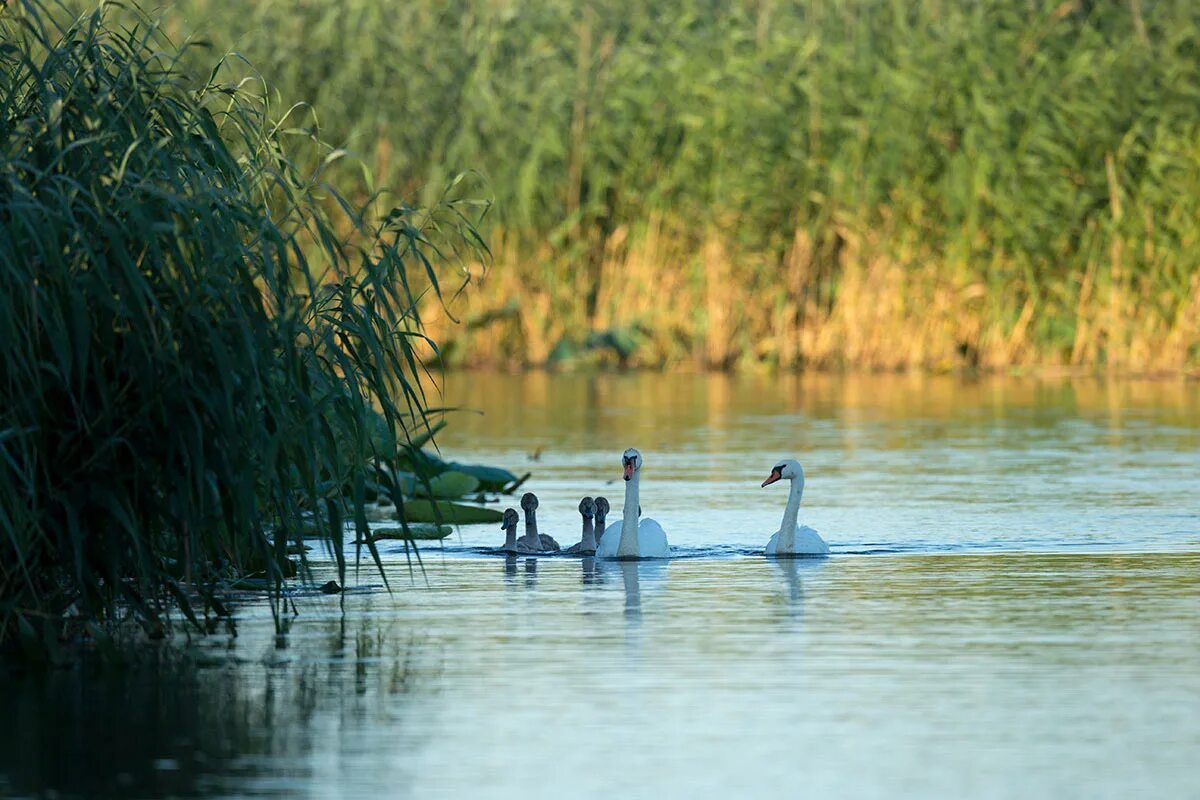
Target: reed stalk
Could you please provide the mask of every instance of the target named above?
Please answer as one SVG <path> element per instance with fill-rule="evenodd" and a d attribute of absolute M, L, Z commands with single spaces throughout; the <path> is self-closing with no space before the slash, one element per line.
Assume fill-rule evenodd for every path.
<path fill-rule="evenodd" d="M 437 190 L 451 172 L 471 168 L 486 174 L 496 205 L 490 236 L 505 243 L 493 271 L 461 310 L 471 330 L 438 329 L 462 364 L 542 363 L 564 353 L 643 364 L 992 368 L 1041 364 L 1138 371 L 1198 369 L 1200 354 L 1192 320 L 1200 213 L 1200 54 L 1200 20 L 1191 1 L 1077 3 L 1054 0 L 766 2 L 600 0 L 584 9 L 569 0 L 524 4 L 501 0 L 417 0 L 399 5 L 371 0 L 261 0 L 246 8 L 209 0 L 179 0 L 170 24 L 222 32 L 221 42 L 262 63 L 286 97 L 315 102 L 329 116 L 325 131 L 337 145 L 374 156 L 380 180 L 413 193 Z M 628 339 L 629 353 L 586 343 Z"/>
<path fill-rule="evenodd" d="M 364 532 L 364 507 L 376 460 L 394 455 L 399 444 L 427 430 L 418 349 L 427 345 L 417 308 L 421 294 L 440 295 L 438 269 L 456 252 L 474 257 L 481 243 L 472 226 L 474 205 L 447 196 L 427 208 L 376 195 L 352 204 L 327 182 L 346 154 L 324 143 L 308 107 L 277 108 L 267 87 L 238 60 L 222 60 L 198 74 L 189 67 L 200 55 L 174 45 L 153 17 L 108 2 L 78 18 L 44 0 L 19 0 L 0 9 L 0 394 L 0 646 L 45 655 L 83 632 L 100 642 L 129 619 L 153 636 L 166 635 L 177 612 L 200 631 L 229 618 L 225 595 L 237 579 L 256 572 L 266 580 L 276 615 L 285 614 L 283 588 L 294 567 L 286 552 L 313 518 L 324 521 L 322 544 L 343 575 L 363 558 L 381 565 L 373 544 L 347 549 L 343 519 Z"/>

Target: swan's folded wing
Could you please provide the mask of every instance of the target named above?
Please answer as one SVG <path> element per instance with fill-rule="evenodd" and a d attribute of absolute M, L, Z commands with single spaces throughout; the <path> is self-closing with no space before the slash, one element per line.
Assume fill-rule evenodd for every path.
<path fill-rule="evenodd" d="M 643 518 L 639 524 L 639 549 L 644 557 L 668 557 L 670 550 L 669 545 L 665 531 L 657 521 L 649 518 Z"/>
<path fill-rule="evenodd" d="M 796 552 L 806 554 L 819 555 L 829 553 L 829 548 L 827 544 L 816 530 L 810 527 L 804 526 L 797 526 L 796 541 Z"/>
<path fill-rule="evenodd" d="M 613 522 L 606 527 L 599 537 L 597 544 L 596 556 L 610 558 L 616 556 L 619 545 L 621 530 L 621 522 Z"/>

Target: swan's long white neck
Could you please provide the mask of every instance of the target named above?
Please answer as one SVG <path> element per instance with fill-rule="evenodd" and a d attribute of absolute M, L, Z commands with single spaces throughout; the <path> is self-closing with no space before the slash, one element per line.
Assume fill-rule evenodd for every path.
<path fill-rule="evenodd" d="M 790 478 L 790 489 L 788 501 L 784 511 L 779 535 L 778 548 L 780 552 L 791 552 L 794 548 L 798 517 L 804 485 L 804 478 Z"/>
<path fill-rule="evenodd" d="M 634 470 L 632 477 L 626 482 L 621 535 L 616 557 L 631 556 L 639 555 L 638 538 L 639 516 L 639 492 L 640 470 Z"/>
<path fill-rule="evenodd" d="M 592 518 L 584 517 L 582 527 L 582 538 L 581 549 L 594 551 L 596 548 L 596 540 L 595 536 L 594 523 Z"/>

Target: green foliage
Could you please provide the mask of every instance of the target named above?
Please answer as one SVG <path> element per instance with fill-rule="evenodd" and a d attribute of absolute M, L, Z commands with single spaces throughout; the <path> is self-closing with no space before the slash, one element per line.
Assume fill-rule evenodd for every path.
<path fill-rule="evenodd" d="M 344 574 L 344 518 L 366 534 L 365 497 L 374 461 L 427 429 L 416 349 L 424 341 L 415 308 L 418 293 L 438 289 L 435 267 L 444 254 L 480 246 L 467 214 L 475 206 L 445 199 L 426 210 L 399 203 L 351 205 L 326 182 L 327 172 L 344 154 L 325 145 L 304 108 L 276 115 L 259 80 L 242 81 L 220 62 L 200 81 L 180 66 L 185 55 L 141 12 L 104 7 L 73 22 L 41 0 L 21 0 L 0 8 L 0 281 L 0 608 L 0 645 L 23 639 L 41 652 L 64 634 L 64 619 L 98 635 L 129 614 L 155 636 L 165 629 L 175 608 L 196 624 L 225 613 L 220 591 L 246 572 L 264 571 L 276 605 L 292 566 L 287 547 L 301 544 L 303 522 L 319 511 L 326 545 Z"/>
<path fill-rule="evenodd" d="M 472 493 L 477 488 L 482 491 L 510 494 L 528 478 L 528 474 L 520 478 L 507 469 L 487 465 L 465 464 L 458 462 L 447 462 L 432 454 L 422 453 L 421 465 L 423 469 L 434 471 L 440 474 L 452 473 L 462 475 L 476 482 L 475 487 L 467 488 L 468 484 L 456 478 L 457 487 L 465 490 L 457 495 L 451 493 L 455 487 L 451 484 L 444 484 L 442 493 L 434 492 L 434 496 L 448 498 Z"/>
<path fill-rule="evenodd" d="M 590 299 L 576 308 L 556 297 L 551 311 L 590 324 L 601 285 L 596 260 L 655 222 L 674 239 L 700 242 L 716 232 L 761 268 L 748 294 L 759 307 L 821 315 L 836 302 L 846 264 L 871 255 L 845 246 L 870 233 L 879 253 L 921 252 L 896 260 L 907 271 L 938 265 L 932 285 L 970 286 L 959 314 L 997 325 L 996 337 L 1027 330 L 1017 319 L 1028 300 L 1034 317 L 1027 329 L 1037 345 L 1066 357 L 1093 300 L 1096 329 L 1123 315 L 1119 300 L 1137 304 L 1129 332 L 1159 339 L 1193 334 L 1177 327 L 1197 271 L 1200 209 L 1200 19 L 1191 0 L 1146 2 L 793 0 L 544 2 L 531 5 L 504 0 L 420 0 L 399 4 L 370 0 L 260 0 L 248 6 L 212 0 L 180 0 L 181 15 L 266 64 L 287 96 L 314 101 L 330 116 L 333 140 L 370 157 L 384 180 L 411 189 L 439 185 L 451 169 L 480 168 L 495 191 L 498 224 L 510 239 L 525 288 L 569 281 Z M 782 293 L 777 267 L 798 230 L 811 246 L 806 282 Z M 687 271 L 690 283 L 713 281 L 702 261 L 674 256 L 671 269 Z M 1077 357 L 1103 361 L 1101 348 L 1081 350 Z M 788 335 L 788 325 L 757 336 Z M 501 296 L 482 315 L 510 302 Z"/>

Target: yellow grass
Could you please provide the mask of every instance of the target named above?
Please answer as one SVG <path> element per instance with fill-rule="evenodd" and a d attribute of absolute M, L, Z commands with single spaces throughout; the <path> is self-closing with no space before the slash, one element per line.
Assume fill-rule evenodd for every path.
<path fill-rule="evenodd" d="M 835 282 L 820 270 L 808 235 L 798 230 L 781 259 L 743 253 L 714 232 L 693 243 L 671 235 L 658 219 L 633 238 L 624 227 L 610 237 L 599 258 L 595 313 L 588 315 L 589 272 L 583 261 L 569 258 L 547 245 L 528 254 L 501 230 L 493 230 L 494 263 L 471 265 L 471 285 L 451 308 L 461 325 L 430 301 L 423 312 L 433 339 L 442 343 L 448 366 L 504 366 L 599 364 L 651 367 L 735 368 L 758 364 L 784 367 L 954 370 L 958 369 L 1077 368 L 1126 373 L 1182 373 L 1195 368 L 1200 332 L 1200 275 L 1193 275 L 1187 293 L 1151 292 L 1151 283 L 1121 270 L 1121 239 L 1089 264 L 1074 295 L 1046 300 L 1016 284 L 993 290 L 977 279 L 978 271 L 937 259 L 919 245 L 879 231 L 859 236 L 843 230 Z M 1032 328 L 1039 318 L 1056 315 L 1074 317 L 1075 335 L 1071 345 L 1039 345 Z M 609 348 L 589 350 L 581 346 L 590 331 L 632 330 L 637 347 L 625 361 Z M 553 353 L 561 340 L 573 342 L 572 356 L 560 361 Z"/>

